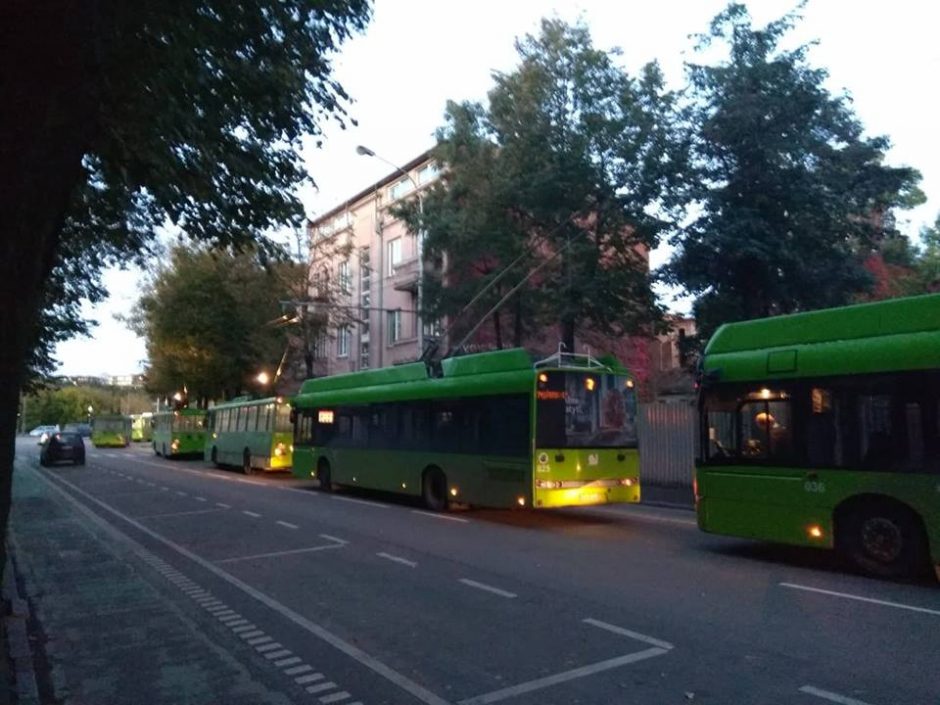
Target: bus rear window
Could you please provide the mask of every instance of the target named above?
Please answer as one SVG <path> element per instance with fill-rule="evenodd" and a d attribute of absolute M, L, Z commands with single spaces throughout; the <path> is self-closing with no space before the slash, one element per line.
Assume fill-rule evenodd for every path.
<path fill-rule="evenodd" d="M 626 376 L 593 373 L 556 371 L 539 373 L 536 389 L 537 427 L 536 445 L 541 448 L 574 448 L 635 447 L 637 443 L 636 416 L 636 396 L 632 383 Z"/>

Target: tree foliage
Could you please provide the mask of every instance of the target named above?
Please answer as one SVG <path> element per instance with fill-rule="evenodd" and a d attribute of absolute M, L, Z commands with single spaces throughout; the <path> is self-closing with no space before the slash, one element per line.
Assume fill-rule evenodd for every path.
<path fill-rule="evenodd" d="M 190 399 L 204 404 L 205 400 L 230 398 L 244 391 L 265 392 L 252 378 L 262 370 L 272 371 L 278 367 L 287 343 L 280 302 L 289 297 L 281 270 L 295 267 L 291 262 L 263 267 L 256 253 L 246 252 L 236 254 L 223 250 L 210 250 L 178 246 L 171 252 L 167 266 L 160 268 L 145 287 L 132 321 L 132 327 L 146 339 L 149 362 L 146 372 L 148 390 L 168 397 L 185 389 Z"/>
<path fill-rule="evenodd" d="M 259 236 L 270 226 L 299 221 L 302 214 L 294 189 L 307 177 L 297 149 L 302 135 L 319 136 L 322 119 L 332 116 L 344 121 L 347 95 L 332 77 L 331 54 L 345 39 L 365 25 L 372 11 L 369 0 L 198 0 L 188 3 L 129 3 L 118 0 L 93 2 L 13 0 L 0 4 L 0 92 L 5 102 L 0 114 L 0 172 L 5 176 L 0 195 L 3 234 L 0 238 L 0 325 L 5 341 L 0 348 L 0 529 L 5 529 L 9 502 L 17 402 L 21 385 L 29 369 L 48 369 L 53 342 L 83 328 L 77 306 L 84 295 L 101 296 L 99 273 L 103 265 L 142 258 L 152 245 L 154 228 L 172 220 L 194 238 L 226 246 L 264 245 Z"/>
<path fill-rule="evenodd" d="M 74 422 L 84 422 L 88 420 L 88 407 L 92 406 L 93 414 L 108 414 L 112 413 L 135 414 L 153 410 L 152 398 L 141 390 L 107 386 L 77 386 L 69 385 L 60 387 L 47 387 L 25 397 L 22 406 L 24 410 L 23 428 L 28 430 L 38 425 L 56 424 L 61 425 Z"/>
<path fill-rule="evenodd" d="M 658 66 L 649 63 L 634 77 L 618 66 L 615 52 L 596 49 L 585 26 L 543 19 L 540 34 L 518 40 L 519 66 L 510 73 L 497 73 L 487 106 L 473 103 L 449 104 L 433 155 L 446 168 L 444 182 L 425 197 L 423 219 L 414 205 L 406 210 L 414 229 L 424 227 L 429 258 L 447 259 L 444 277 L 432 266 L 425 287 L 425 316 L 453 315 L 475 293 L 498 277 L 507 265 L 521 258 L 514 271 L 497 282 L 479 302 L 477 317 L 528 275 L 538 270 L 507 305 L 511 332 L 504 337 L 518 344 L 527 332 L 554 325 L 570 347 L 578 329 L 589 329 L 616 336 L 647 328 L 661 318 L 651 291 L 645 253 L 655 245 L 667 224 L 651 208 L 668 200 L 672 178 L 682 167 L 682 143 L 673 118 L 673 96 L 665 90 Z M 500 343 L 503 336 L 500 314 L 493 317 L 494 334 Z"/>
<path fill-rule="evenodd" d="M 728 57 L 718 64 L 689 64 L 691 114 L 695 135 L 692 151 L 694 169 L 688 171 L 688 189 L 697 206 L 697 215 L 682 232 L 668 270 L 669 280 L 696 295 L 695 312 L 700 332 L 706 337 L 719 323 L 846 303 L 869 289 L 873 281 L 863 265 L 870 253 L 884 240 L 898 235 L 891 214 L 895 208 L 909 207 L 923 198 L 917 188 L 919 174 L 911 168 L 886 166 L 884 157 L 890 143 L 886 137 L 867 137 L 846 96 L 833 96 L 825 87 L 826 71 L 809 66 L 806 45 L 786 50 L 781 45 L 799 16 L 792 13 L 759 29 L 753 27 L 744 5 L 732 4 L 712 21 L 710 32 L 701 38 L 701 48 L 726 48 Z"/>

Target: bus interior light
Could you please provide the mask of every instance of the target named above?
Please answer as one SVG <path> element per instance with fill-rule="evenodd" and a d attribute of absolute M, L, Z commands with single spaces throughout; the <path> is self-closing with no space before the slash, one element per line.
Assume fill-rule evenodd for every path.
<path fill-rule="evenodd" d="M 548 379 L 548 375 L 545 373 L 540 373 L 538 376 L 538 381 L 541 383 L 547 383 Z"/>
<path fill-rule="evenodd" d="M 634 388 L 635 384 L 635 382 L 631 379 L 627 379 L 625 385 L 628 389 L 630 389 Z"/>
<path fill-rule="evenodd" d="M 596 380 L 592 377 L 586 377 L 584 384 L 586 391 L 594 391 L 596 384 Z"/>

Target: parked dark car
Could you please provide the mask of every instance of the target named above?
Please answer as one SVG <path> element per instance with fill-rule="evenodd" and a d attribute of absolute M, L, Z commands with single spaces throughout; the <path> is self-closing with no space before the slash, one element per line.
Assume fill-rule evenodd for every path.
<path fill-rule="evenodd" d="M 74 432 L 63 432 L 51 434 L 43 445 L 40 454 L 40 465 L 47 466 L 63 461 L 70 461 L 75 465 L 85 465 L 85 449 L 81 434 Z"/>

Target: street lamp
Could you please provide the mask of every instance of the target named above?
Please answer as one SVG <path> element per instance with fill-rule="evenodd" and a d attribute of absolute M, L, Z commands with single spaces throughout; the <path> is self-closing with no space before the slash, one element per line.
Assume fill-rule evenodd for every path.
<path fill-rule="evenodd" d="M 88 404 L 87 408 L 88 420 L 90 424 L 92 422 L 91 421 L 93 413 L 93 406 Z"/>
<path fill-rule="evenodd" d="M 263 386 L 266 386 L 270 381 L 270 375 L 265 371 L 261 371 L 256 377 L 256 381 Z"/>
<path fill-rule="evenodd" d="M 417 299 L 416 305 L 417 331 L 417 339 L 419 356 L 423 358 L 424 354 L 423 308 L 423 288 L 424 266 L 423 243 L 423 229 L 419 227 L 416 237 L 416 243 L 418 266 Z M 423 225 L 424 210 L 423 205 L 423 194 L 418 183 L 412 175 L 392 162 L 382 157 L 366 146 L 358 145 L 355 152 L 360 155 L 375 158 L 391 167 L 410 181 L 413 185 L 418 203 L 419 213 Z"/>

